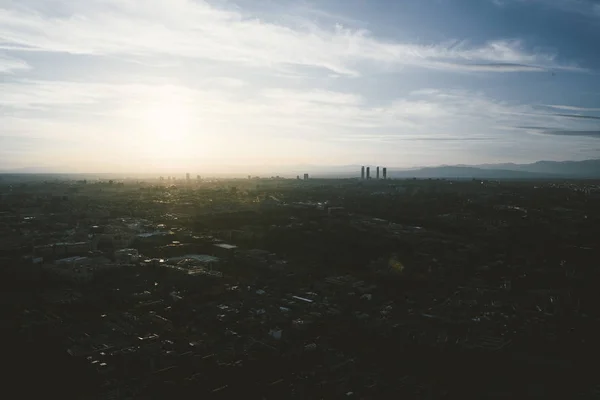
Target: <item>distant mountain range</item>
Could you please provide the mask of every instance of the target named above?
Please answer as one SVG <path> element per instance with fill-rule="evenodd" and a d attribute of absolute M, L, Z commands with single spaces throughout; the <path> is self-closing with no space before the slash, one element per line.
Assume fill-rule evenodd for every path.
<path fill-rule="evenodd" d="M 600 160 L 596 159 L 591 160 L 554 162 L 552 161 L 540 161 L 530 164 L 490 164 L 477 166 L 478 168 L 485 169 L 501 169 L 506 170 L 528 172 L 545 174 L 562 175 L 577 177 L 600 177 Z"/>
<path fill-rule="evenodd" d="M 407 178 L 411 177 L 422 178 L 475 178 L 498 179 L 524 179 L 547 178 L 558 178 L 585 179 L 600 178 L 600 160 L 587 160 L 583 161 L 566 161 L 562 162 L 546 161 L 541 161 L 530 164 L 515 164 L 511 163 L 503 164 L 487 164 L 471 166 L 464 165 L 431 167 L 414 170 L 388 170 L 388 176 L 395 178 Z"/>
<path fill-rule="evenodd" d="M 476 167 L 460 166 L 442 166 L 440 167 L 431 167 L 414 170 L 397 171 L 397 170 L 388 171 L 388 176 L 392 178 L 417 178 L 421 179 L 434 178 L 457 179 L 468 179 L 472 178 L 491 179 L 528 179 L 557 177 L 559 176 L 531 172 L 503 169 L 485 169 Z"/>

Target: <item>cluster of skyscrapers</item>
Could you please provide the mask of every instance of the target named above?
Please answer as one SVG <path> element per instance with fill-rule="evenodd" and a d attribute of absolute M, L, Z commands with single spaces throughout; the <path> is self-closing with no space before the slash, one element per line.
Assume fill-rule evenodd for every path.
<path fill-rule="evenodd" d="M 162 182 L 166 181 L 169 184 L 179 182 L 181 183 L 181 179 L 178 180 L 175 176 L 169 176 L 165 179 L 163 176 L 160 176 L 159 179 Z M 192 178 L 190 174 L 191 173 L 186 173 L 186 177 L 185 180 L 186 184 L 190 185 L 192 182 Z M 201 176 L 197 174 L 196 178 L 196 182 L 199 183 L 201 180 Z"/>
<path fill-rule="evenodd" d="M 367 179 L 371 179 L 370 172 L 370 167 L 361 166 L 361 178 L 362 180 Z M 382 171 L 382 179 L 387 179 L 387 168 L 383 166 Z M 374 179 L 380 179 L 380 168 L 378 165 L 376 168 L 376 178 Z"/>

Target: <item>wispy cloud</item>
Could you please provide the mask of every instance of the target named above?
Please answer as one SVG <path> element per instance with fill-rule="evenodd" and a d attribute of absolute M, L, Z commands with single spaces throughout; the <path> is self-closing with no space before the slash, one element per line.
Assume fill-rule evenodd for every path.
<path fill-rule="evenodd" d="M 600 3 L 596 0 L 491 0 L 491 2 L 497 6 L 502 7 L 513 4 L 535 4 L 565 12 L 574 13 L 593 18 L 600 17 Z"/>
<path fill-rule="evenodd" d="M 0 53 L 0 74 L 8 74 L 20 71 L 31 69 L 31 66 L 24 61 L 20 59 L 8 56 L 8 55 Z"/>
<path fill-rule="evenodd" d="M 189 113 L 193 126 L 203 130 L 210 128 L 214 135 L 238 135 L 251 134 L 281 137 L 300 137 L 304 139 L 335 140 L 342 138 L 381 140 L 440 140 L 453 141 L 508 140 L 506 132 L 521 132 L 521 126 L 542 126 L 549 130 L 593 130 L 595 120 L 580 118 L 566 118 L 561 114 L 538 113 L 534 106 L 497 101 L 481 93 L 471 91 L 423 89 L 383 104 L 373 105 L 364 97 L 355 93 L 315 89 L 309 90 L 257 87 L 226 79 L 208 79 L 199 83 L 193 88 L 176 85 L 158 84 L 118 84 L 58 81 L 16 80 L 0 84 L 0 105 L 24 118 L 19 121 L 5 122 L 5 128 L 23 126 L 27 117 L 36 112 L 69 120 L 79 116 L 115 126 L 123 126 L 132 131 L 139 130 L 136 120 L 147 118 L 148 109 L 161 112 L 160 104 L 173 104 Z M 39 130 L 58 130 L 53 126 L 39 126 Z M 59 129 L 68 135 L 69 129 Z M 83 128 L 77 126 L 76 132 Z"/>
<path fill-rule="evenodd" d="M 402 164 L 420 164 L 424 157 L 433 157 L 440 162 L 451 162 L 452 154 L 474 154 L 466 161 L 483 162 L 490 148 L 509 153 L 529 140 L 538 150 L 560 140 L 558 132 L 567 131 L 578 132 L 570 136 L 592 137 L 591 132 L 597 130 L 597 121 L 536 113 L 535 106 L 498 101 L 476 91 L 423 89 L 386 102 L 372 103 L 367 96 L 334 90 L 269 87 L 219 79 L 199 80 L 194 87 L 153 82 L 129 84 L 11 79 L 1 84 L 0 106 L 7 113 L 0 117 L 4 135 L 41 138 L 67 143 L 76 140 L 79 144 L 33 153 L 38 160 L 64 159 L 73 162 L 73 149 L 77 148 L 76 155 L 86 166 L 95 161 L 93 169 L 106 170 L 111 166 L 128 169 L 142 165 L 162 165 L 172 161 L 168 155 L 175 145 L 177 163 L 193 163 L 216 154 L 228 161 L 251 160 L 250 154 L 273 154 L 280 158 L 335 161 L 336 154 L 345 151 L 342 162 L 371 156 L 392 161 L 400 155 Z M 162 123 L 168 137 L 176 131 L 178 122 L 170 119 L 187 116 L 191 134 L 157 153 L 145 153 L 147 144 L 155 140 L 154 126 L 148 125 L 164 112 L 166 121 Z M 553 152 L 581 149 L 582 145 L 572 139 L 558 148 L 552 147 Z M 111 154 L 105 167 L 95 154 L 103 151 Z M 24 148 L 15 142 L 2 148 L 7 151 Z M 520 151 L 520 157 L 527 157 L 527 151 Z M 169 116 L 169 109 L 177 114 Z"/>
<path fill-rule="evenodd" d="M 597 131 L 549 131 L 545 133 L 555 135 L 574 136 L 586 136 L 590 137 L 599 138 L 600 140 L 600 130 L 595 130 Z"/>
<path fill-rule="evenodd" d="M 577 66 L 559 61 L 556 54 L 528 50 L 519 40 L 494 40 L 481 45 L 471 45 L 463 40 L 426 45 L 379 39 L 366 29 L 350 29 L 337 25 L 330 27 L 310 23 L 288 26 L 248 17 L 238 8 L 217 7 L 204 1 L 178 0 L 146 0 L 142 4 L 133 0 L 115 0 L 74 2 L 65 0 L 53 2 L 53 8 L 40 0 L 21 0 L 0 10 L 0 48 L 77 54 L 114 55 L 131 59 L 149 57 L 182 57 L 190 59 L 208 59 L 264 68 L 273 68 L 291 65 L 316 67 L 349 76 L 357 76 L 364 73 L 366 67 L 375 68 L 405 65 L 456 71 L 515 72 L 533 72 L 548 69 L 578 70 Z"/>
<path fill-rule="evenodd" d="M 579 112 L 595 112 L 600 111 L 600 108 L 595 108 L 581 107 L 565 105 L 552 105 L 549 104 L 541 106 L 551 108 L 562 110 L 574 111 Z"/>
<path fill-rule="evenodd" d="M 549 67 L 511 63 L 490 63 L 488 64 L 445 64 L 444 66 L 450 69 L 453 67 L 460 70 L 470 71 L 491 72 L 537 72 L 546 71 L 550 69 Z M 580 70 L 580 68 L 574 67 L 563 67 L 563 69 Z"/>
<path fill-rule="evenodd" d="M 585 115 L 565 114 L 551 114 L 551 115 L 568 118 L 576 118 L 585 119 L 600 120 L 600 117 L 594 116 Z"/>
<path fill-rule="evenodd" d="M 176 98 L 186 103 L 190 103 L 198 97 L 209 99 L 213 97 L 228 101 L 228 93 L 234 93 L 245 85 L 244 81 L 238 79 L 222 77 L 214 77 L 209 79 L 201 79 L 196 83 L 201 87 L 201 92 L 188 87 L 157 82 L 144 84 L 140 83 L 118 84 L 51 80 L 14 80 L 10 82 L 0 83 L 0 90 L 3 94 L 0 98 L 0 106 L 18 109 L 43 110 L 53 110 L 67 106 L 69 111 L 88 108 L 97 111 L 106 110 L 107 105 L 117 108 L 126 103 L 146 103 L 154 101 L 167 101 L 172 98 Z M 89 106 L 101 106 L 96 109 Z"/>
<path fill-rule="evenodd" d="M 544 126 L 519 126 L 520 129 L 537 134 L 545 135 L 558 136 L 585 137 L 591 137 L 600 139 L 600 130 L 582 130 L 558 129 L 550 127 Z"/>

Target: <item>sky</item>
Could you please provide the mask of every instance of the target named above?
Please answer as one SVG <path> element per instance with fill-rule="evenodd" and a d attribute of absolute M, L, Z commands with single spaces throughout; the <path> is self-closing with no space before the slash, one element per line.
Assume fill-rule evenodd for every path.
<path fill-rule="evenodd" d="M 189 171 L 195 174 L 225 168 L 269 168 L 297 165 L 384 165 L 391 167 L 599 159 L 600 153 L 600 0 L 587 0 L 143 0 L 0 0 L 0 170 L 40 169 L 49 172 L 146 172 Z"/>

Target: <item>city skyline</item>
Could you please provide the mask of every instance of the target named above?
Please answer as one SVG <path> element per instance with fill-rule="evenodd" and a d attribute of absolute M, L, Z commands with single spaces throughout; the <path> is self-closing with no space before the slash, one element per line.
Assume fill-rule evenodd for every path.
<path fill-rule="evenodd" d="M 365 165 L 367 159 L 392 168 L 456 164 L 582 160 L 600 157 L 600 55 L 594 51 L 600 31 L 600 4 L 590 0 L 521 0 L 369 2 L 363 0 L 310 2 L 282 2 L 155 0 L 138 3 L 130 0 L 76 1 L 0 0 L 0 126 L 0 171 L 34 167 L 53 172 L 117 172 L 206 171 L 215 164 L 254 168 L 289 167 L 297 165 Z"/>

